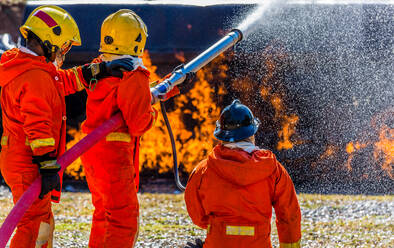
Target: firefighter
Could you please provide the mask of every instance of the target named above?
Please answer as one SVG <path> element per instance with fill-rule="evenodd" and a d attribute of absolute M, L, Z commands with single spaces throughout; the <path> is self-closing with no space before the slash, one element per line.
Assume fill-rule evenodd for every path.
<path fill-rule="evenodd" d="M 151 95 L 149 85 L 149 72 L 140 58 L 143 54 L 147 37 L 147 28 L 142 19 L 132 11 L 125 8 L 110 15 L 103 21 L 101 29 L 100 56 L 93 60 L 93 64 L 103 61 L 110 61 L 121 58 L 132 58 L 134 66 L 134 71 L 124 73 L 123 79 L 115 78 L 110 78 L 99 80 L 97 86 L 95 81 L 90 82 L 86 109 L 87 117 L 82 126 L 82 131 L 88 134 L 117 112 L 121 112 L 124 121 L 121 127 L 109 134 L 101 141 L 84 154 L 81 158 L 89 188 L 92 194 L 92 201 L 95 208 L 93 215 L 89 244 L 90 248 L 117 247 L 133 247 L 137 239 L 139 222 L 139 206 L 137 195 L 139 180 L 139 147 L 140 137 L 151 128 L 157 117 L 157 112 L 151 105 Z M 162 99 L 166 99 L 180 92 L 175 87 Z"/>
<path fill-rule="evenodd" d="M 66 121 L 66 109 L 64 96 L 83 89 L 85 84 L 93 79 L 121 73 L 120 68 L 127 69 L 131 68 L 129 60 L 119 60 L 113 63 L 101 63 L 96 66 L 105 69 L 102 73 L 90 73 L 84 78 L 83 72 L 92 71 L 88 65 L 67 70 L 59 70 L 65 55 L 73 45 L 80 46 L 81 42 L 78 26 L 69 13 L 57 6 L 41 6 L 34 10 L 20 29 L 21 34 L 26 40 L 26 46 L 9 50 L 2 55 L 0 63 L 0 78 L 3 133 L 1 140 L 0 170 L 5 180 L 12 190 L 14 204 L 18 200 L 36 178 L 41 176 L 42 185 L 39 197 L 27 211 L 18 225 L 10 247 L 52 247 L 52 241 L 54 225 L 50 201 L 59 202 L 62 176 L 58 174 L 60 168 L 55 159 L 65 151 Z"/>
<path fill-rule="evenodd" d="M 254 135 L 257 131 L 260 122 L 253 115 L 249 108 L 235 100 L 232 104 L 224 108 L 216 125 L 214 135 L 220 142 L 213 150 L 211 154 L 196 167 L 190 176 L 185 193 L 185 200 L 188 212 L 194 224 L 207 230 L 207 236 L 204 244 L 201 240 L 197 240 L 196 244 L 188 243 L 188 247 L 221 248 L 260 248 L 271 247 L 270 239 L 272 206 L 275 210 L 277 227 L 281 248 L 293 248 L 300 247 L 301 234 L 300 229 L 301 213 L 295 190 L 291 179 L 284 167 L 278 162 L 272 152 L 255 146 Z"/>

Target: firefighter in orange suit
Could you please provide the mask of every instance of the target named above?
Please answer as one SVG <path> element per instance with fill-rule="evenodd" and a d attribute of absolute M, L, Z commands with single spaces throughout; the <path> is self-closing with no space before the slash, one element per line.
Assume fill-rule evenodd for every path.
<path fill-rule="evenodd" d="M 95 208 L 93 216 L 89 247 L 99 248 L 108 247 L 114 248 L 119 247 L 133 247 L 138 233 L 138 224 L 139 208 L 137 196 L 138 176 L 138 164 L 139 137 L 152 127 L 156 119 L 157 112 L 151 105 L 151 97 L 149 85 L 149 72 L 144 66 L 141 59 L 147 38 L 147 29 L 142 19 L 131 10 L 120 10 L 106 17 L 102 25 L 101 30 L 100 56 L 92 62 L 95 63 L 122 58 L 132 58 L 134 66 L 134 71 L 125 73 L 122 80 L 110 77 L 102 80 L 96 85 L 94 81 L 89 82 L 90 86 L 87 90 L 88 96 L 86 110 L 86 119 L 82 126 L 82 131 L 87 134 L 115 114 L 120 111 L 124 119 L 123 125 L 93 147 L 81 157 L 84 167 L 89 188 L 92 194 L 92 201 Z"/>
<path fill-rule="evenodd" d="M 82 126 L 82 131 L 87 134 L 118 112 L 122 114 L 124 121 L 121 127 L 108 135 L 81 157 L 89 188 L 92 194 L 92 201 L 95 208 L 93 216 L 89 247 L 94 248 L 103 248 L 108 247 L 113 248 L 134 247 L 138 235 L 139 217 L 139 205 L 137 196 L 139 181 L 139 145 L 140 137 L 152 127 L 157 117 L 157 112 L 151 105 L 151 95 L 149 85 L 149 72 L 144 66 L 140 57 L 143 53 L 147 37 L 147 28 L 142 19 L 133 11 L 126 9 L 122 9 L 108 16 L 104 21 L 101 28 L 100 56 L 90 65 L 91 71 L 96 71 L 94 64 L 103 61 L 110 61 L 121 58 L 129 58 L 133 60 L 134 70 L 129 72 L 125 72 L 122 79 L 110 77 L 99 81 L 97 85 L 92 79 L 87 90 L 88 96 L 86 110 L 87 117 Z M 164 96 L 163 101 L 179 93 L 179 89 L 175 87 Z M 185 80 L 190 81 L 194 75 L 187 74 Z"/>
<path fill-rule="evenodd" d="M 291 179 L 284 167 L 278 162 L 271 151 L 258 148 L 254 143 L 254 134 L 258 131 L 259 121 L 246 106 L 236 100 L 224 109 L 217 124 L 214 136 L 222 142 L 213 149 L 211 154 L 196 167 L 190 176 L 185 193 L 185 200 L 188 212 L 193 222 L 201 228 L 207 229 L 207 236 L 204 244 L 201 240 L 197 240 L 196 244 L 188 243 L 187 247 L 222 248 L 266 248 L 271 247 L 270 239 L 272 206 L 275 210 L 277 227 L 281 248 L 295 248 L 300 247 L 301 232 L 300 228 L 301 216 L 300 209 L 295 190 Z"/>
<path fill-rule="evenodd" d="M 64 60 L 64 56 L 72 46 L 81 44 L 78 27 L 73 18 L 64 9 L 54 6 L 42 6 L 35 9 L 30 15 L 20 30 L 26 41 L 26 46 L 9 50 L 1 56 L 0 66 L 1 106 L 2 111 L 3 133 L 1 140 L 2 151 L 0 157 L 0 166 L 2 175 L 12 191 L 14 203 L 18 200 L 36 178 L 41 175 L 42 185 L 40 196 L 27 211 L 18 225 L 10 247 L 52 247 L 52 241 L 54 225 L 51 207 L 51 201 L 58 202 L 60 197 L 61 181 L 60 168 L 55 159 L 65 151 L 66 119 L 66 109 L 64 96 L 84 89 L 84 83 L 103 74 L 94 74 L 87 78 L 83 78 L 83 71 L 89 70 L 88 65 L 67 70 L 58 69 Z M 116 65 L 110 64 L 99 64 L 107 69 L 106 74 L 121 72 L 110 68 L 124 68 L 118 60 Z"/>

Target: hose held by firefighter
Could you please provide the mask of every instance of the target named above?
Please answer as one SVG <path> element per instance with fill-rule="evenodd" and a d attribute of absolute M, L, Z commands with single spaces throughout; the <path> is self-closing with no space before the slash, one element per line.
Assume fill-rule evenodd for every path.
<path fill-rule="evenodd" d="M 184 195 L 188 213 L 194 224 L 207 230 L 207 236 L 204 243 L 200 240 L 196 240 L 196 244 L 189 242 L 187 247 L 194 247 L 215 248 L 220 247 L 237 248 L 272 247 L 270 238 L 272 207 L 275 209 L 277 229 L 281 248 L 293 248 L 300 247 L 301 231 L 301 212 L 292 180 L 286 170 L 269 150 L 261 149 L 255 145 L 254 135 L 258 129 L 260 122 L 252 113 L 248 107 L 235 100 L 232 104 L 224 108 L 216 125 L 214 135 L 220 142 L 206 159 L 200 162 L 190 175 Z"/>

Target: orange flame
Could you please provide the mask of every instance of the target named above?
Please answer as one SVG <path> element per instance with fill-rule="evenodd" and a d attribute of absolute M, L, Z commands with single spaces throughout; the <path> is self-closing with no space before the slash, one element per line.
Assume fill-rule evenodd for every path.
<path fill-rule="evenodd" d="M 260 94 L 264 100 L 271 103 L 274 108 L 275 112 L 275 118 L 277 122 L 281 124 L 281 128 L 278 132 L 279 139 L 277 146 L 277 150 L 292 149 L 296 143 L 301 145 L 302 141 L 293 142 L 291 139 L 296 132 L 296 128 L 299 118 L 296 114 L 286 114 L 286 107 L 283 102 L 283 93 L 273 93 L 271 85 L 275 82 L 274 74 L 277 67 L 275 60 L 276 57 L 281 58 L 286 56 L 280 48 L 277 52 L 272 46 L 268 46 L 265 50 L 265 58 L 266 56 L 265 65 L 267 71 L 265 75 L 262 80 L 262 83 L 260 87 Z"/>
<path fill-rule="evenodd" d="M 371 121 L 371 125 L 374 130 L 372 132 L 378 132 L 378 140 L 374 142 L 373 141 L 369 141 L 365 143 L 362 143 L 358 141 L 354 142 L 349 142 L 346 146 L 346 151 L 349 155 L 346 163 L 346 167 L 350 172 L 352 169 L 351 163 L 353 158 L 356 151 L 361 150 L 367 147 L 372 145 L 374 148 L 373 156 L 376 163 L 380 163 L 382 168 L 390 178 L 394 178 L 393 172 L 394 156 L 394 129 L 389 128 L 385 123 L 384 125 L 384 120 L 389 117 L 394 113 L 393 109 L 389 109 L 375 116 Z M 380 122 L 380 124 L 377 123 Z"/>
<path fill-rule="evenodd" d="M 85 177 L 85 173 L 83 168 L 82 163 L 80 158 L 76 160 L 66 168 L 65 173 L 70 176 L 78 180 L 80 179 L 84 179 Z M 73 137 L 73 140 L 67 142 L 66 146 L 67 150 L 69 149 L 77 143 L 83 138 L 87 136 L 79 130 L 77 130 L 73 128 L 72 128 L 67 131 L 67 133 Z"/>
<path fill-rule="evenodd" d="M 394 178 L 393 174 L 394 154 L 394 129 L 391 129 L 384 125 L 380 131 L 379 134 L 379 141 L 374 144 L 375 149 L 374 152 L 374 158 L 378 161 L 379 159 L 383 159 L 382 169 L 386 171 L 390 178 Z"/>
<path fill-rule="evenodd" d="M 211 68 L 219 68 L 218 78 L 222 77 L 226 75 L 227 66 L 220 65 L 220 61 L 224 58 L 222 54 L 208 66 L 197 72 L 197 77 L 194 88 L 187 93 L 176 97 L 174 100 L 174 111 L 168 113 L 168 117 L 175 135 L 176 139 L 179 161 L 184 167 L 186 172 L 191 172 L 196 165 L 196 163 L 206 157 L 209 151 L 213 148 L 214 142 L 212 134 L 215 128 L 215 120 L 219 117 L 220 111 L 216 104 L 211 100 L 215 90 L 210 86 L 209 82 L 213 77 Z M 140 159 L 141 163 L 140 168 L 158 169 L 159 173 L 167 172 L 171 170 L 173 166 L 172 162 L 171 145 L 165 125 L 165 123 L 161 115 L 156 122 L 156 126 L 143 135 L 141 142 Z M 195 125 L 192 130 L 188 130 L 184 122 L 185 118 L 204 124 L 202 125 Z M 150 64 L 149 56 L 144 56 L 144 65 Z M 149 67 L 151 75 L 157 76 L 155 72 L 157 68 Z M 225 90 L 222 87 L 217 94 L 225 94 Z M 194 112 L 184 106 L 192 104 Z"/>
<path fill-rule="evenodd" d="M 176 56 L 174 57 L 182 63 L 185 63 L 186 59 L 185 60 L 184 52 L 182 51 L 178 52 L 175 52 L 174 56 Z"/>
<path fill-rule="evenodd" d="M 298 120 L 298 116 L 294 115 L 290 115 L 292 116 L 285 116 L 282 124 L 282 128 L 278 133 L 280 140 L 277 145 L 277 149 L 280 150 L 287 149 L 291 149 L 294 147 L 294 143 L 290 141 L 290 139 L 295 132 L 295 128 L 297 124 Z"/>

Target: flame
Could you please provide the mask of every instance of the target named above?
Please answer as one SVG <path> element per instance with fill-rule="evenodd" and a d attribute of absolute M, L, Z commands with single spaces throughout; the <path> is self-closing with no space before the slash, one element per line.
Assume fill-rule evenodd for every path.
<path fill-rule="evenodd" d="M 178 52 L 175 52 L 174 56 L 176 56 L 174 57 L 182 63 L 185 63 L 186 59 L 185 60 L 184 52 L 182 51 Z"/>
<path fill-rule="evenodd" d="M 377 133 L 378 135 L 377 141 L 370 140 L 366 142 L 362 142 L 358 141 L 354 142 L 352 141 L 347 144 L 345 149 L 348 155 L 349 155 L 346 163 L 346 167 L 349 171 L 353 170 L 351 164 L 354 157 L 355 152 L 363 150 L 367 147 L 372 145 L 374 149 L 373 156 L 376 163 L 380 164 L 381 167 L 386 173 L 390 178 L 394 178 L 393 172 L 394 156 L 394 129 L 388 127 L 384 122 L 387 117 L 391 115 L 394 111 L 389 109 L 389 110 L 377 115 L 372 119 L 371 124 L 372 130 L 369 130 L 370 133 Z M 378 127 L 378 122 L 380 122 L 380 127 Z"/>
<path fill-rule="evenodd" d="M 65 173 L 70 176 L 78 180 L 80 179 L 84 179 L 85 177 L 85 173 L 83 168 L 82 163 L 80 158 L 76 160 L 65 169 Z M 82 138 L 86 136 L 86 135 L 79 130 L 75 129 L 76 128 L 72 128 L 67 131 L 69 135 L 73 137 L 73 140 L 67 142 L 66 147 L 67 151 L 69 149 L 81 140 Z"/>
<path fill-rule="evenodd" d="M 142 59 L 143 61 L 144 66 L 147 68 L 150 73 L 150 81 L 153 82 L 159 80 L 160 80 L 161 77 L 155 73 L 157 69 L 157 66 L 154 66 L 151 61 L 149 54 L 149 51 L 145 49 L 144 52 Z"/>
<path fill-rule="evenodd" d="M 277 145 L 277 149 L 280 150 L 287 149 L 291 149 L 293 148 L 295 143 L 291 142 L 290 139 L 295 133 L 295 128 L 297 124 L 298 120 L 298 116 L 294 115 L 290 115 L 292 116 L 285 116 L 282 124 L 282 128 L 278 133 L 280 140 Z"/>
<path fill-rule="evenodd" d="M 287 109 L 283 101 L 284 96 L 282 92 L 277 93 L 272 92 L 273 90 L 271 86 L 277 81 L 274 76 L 277 69 L 277 64 L 275 61 L 276 58 L 283 58 L 287 55 L 284 53 L 282 48 L 277 49 L 272 45 L 270 45 L 265 48 L 264 55 L 266 59 L 264 62 L 267 70 L 265 75 L 262 80 L 260 88 L 260 95 L 266 102 L 270 102 L 273 107 L 275 111 L 275 120 L 281 125 L 281 129 L 278 130 L 278 134 L 279 140 L 277 144 L 277 150 L 286 150 L 291 149 L 297 144 L 301 144 L 303 141 L 291 141 L 292 137 L 296 134 L 296 128 L 299 118 L 296 114 L 287 114 Z"/>
<path fill-rule="evenodd" d="M 175 136 L 179 162 L 187 172 L 191 172 L 198 162 L 205 158 L 210 150 L 213 148 L 214 142 L 212 135 L 215 128 L 215 120 L 220 116 L 220 110 L 216 103 L 213 102 L 214 88 L 210 86 L 209 81 L 213 80 L 212 68 L 220 68 L 216 76 L 219 80 L 226 75 L 227 66 L 220 65 L 223 55 L 211 62 L 208 66 L 197 72 L 195 86 L 188 92 L 179 96 L 174 99 L 174 110 L 167 113 Z M 157 169 L 159 173 L 164 173 L 169 171 L 173 168 L 171 150 L 171 145 L 163 118 L 159 115 L 156 126 L 143 135 L 141 140 L 140 161 L 140 169 Z M 185 121 L 199 123 L 191 128 L 185 124 Z M 156 68 L 148 67 L 152 75 L 157 76 L 156 72 Z M 220 88 L 216 94 L 222 95 L 226 94 L 224 88 Z M 146 61 L 151 61 L 147 55 L 144 59 L 144 64 L 147 65 Z"/>
<path fill-rule="evenodd" d="M 346 146 L 346 151 L 348 154 L 352 154 L 353 153 L 357 150 L 360 150 L 367 147 L 368 144 L 366 143 L 361 143 L 357 141 L 357 142 L 353 143 L 355 142 L 349 142 Z"/>
<path fill-rule="evenodd" d="M 384 125 L 381 129 L 379 133 L 379 141 L 377 141 L 374 145 L 375 149 L 374 150 L 374 157 L 376 161 L 383 159 L 382 169 L 386 171 L 390 178 L 394 178 L 393 174 L 394 154 L 394 129 L 390 129 L 388 126 Z"/>
<path fill-rule="evenodd" d="M 325 152 L 320 156 L 321 159 L 330 158 L 328 157 L 333 157 L 336 152 L 337 152 L 338 148 L 336 146 L 332 145 L 327 145 Z"/>
<path fill-rule="evenodd" d="M 338 146 L 331 144 L 327 144 L 329 145 L 326 145 L 325 151 L 320 155 L 318 160 L 311 163 L 312 168 L 317 168 L 321 161 L 325 161 L 334 158 L 337 153 L 338 155 L 339 150 L 340 150 Z"/>

